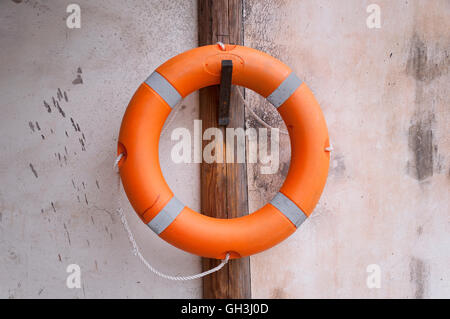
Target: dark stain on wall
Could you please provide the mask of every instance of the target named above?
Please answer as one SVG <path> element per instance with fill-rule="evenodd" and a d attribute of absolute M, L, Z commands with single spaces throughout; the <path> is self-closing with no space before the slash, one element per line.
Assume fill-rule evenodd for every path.
<path fill-rule="evenodd" d="M 412 164 L 411 161 L 408 166 L 410 173 L 420 181 L 422 181 L 433 175 L 434 166 L 433 155 L 435 147 L 433 144 L 433 133 L 432 124 L 434 116 L 433 114 L 429 114 L 427 118 L 421 119 L 420 117 L 415 119 L 409 128 L 408 136 L 409 138 L 409 147 L 413 154 Z"/>
<path fill-rule="evenodd" d="M 417 236 L 419 237 L 422 236 L 423 232 L 423 226 L 419 226 L 416 231 L 417 232 Z"/>
<path fill-rule="evenodd" d="M 63 223 L 63 224 L 66 234 L 69 245 L 69 246 L 71 245 L 71 241 L 70 234 L 65 223 Z"/>
<path fill-rule="evenodd" d="M 59 112 L 64 118 L 66 117 L 65 113 L 61 107 L 58 101 L 56 101 L 56 106 Z"/>
<path fill-rule="evenodd" d="M 29 163 L 29 166 L 32 172 L 37 179 L 38 177 L 38 176 L 37 172 L 31 163 Z"/>
<path fill-rule="evenodd" d="M 71 123 L 76 133 L 77 130 L 77 127 L 72 117 L 70 118 L 71 122 Z"/>
<path fill-rule="evenodd" d="M 38 11 L 38 14 L 37 14 L 39 17 L 39 12 L 42 13 L 44 13 L 50 11 L 50 7 L 43 3 L 41 3 L 46 1 L 32 0 L 10 0 L 13 2 L 17 4 L 23 3 Z"/>
<path fill-rule="evenodd" d="M 75 85 L 80 84 L 84 84 L 83 83 L 82 77 L 78 74 L 77 77 L 71 82 Z"/>
<path fill-rule="evenodd" d="M 428 272 L 427 267 L 424 261 L 416 257 L 412 257 L 409 265 L 410 271 L 410 282 L 415 285 L 415 289 L 414 296 L 417 299 L 421 299 L 425 298 L 427 286 L 427 282 Z"/>
<path fill-rule="evenodd" d="M 60 88 L 58 88 L 57 91 L 57 97 L 59 101 L 61 101 L 63 97 L 62 92 Z"/>
<path fill-rule="evenodd" d="M 43 102 L 46 109 L 48 113 L 51 113 L 51 108 L 49 104 L 44 100 Z"/>
<path fill-rule="evenodd" d="M 71 82 L 75 85 L 79 84 L 83 84 L 83 80 L 81 76 L 82 72 L 82 71 L 81 67 L 78 67 L 77 72 L 77 77 Z"/>
<path fill-rule="evenodd" d="M 448 72 L 449 60 L 449 54 L 447 50 L 440 50 L 438 46 L 434 48 L 429 48 L 425 42 L 416 32 L 412 37 L 410 46 L 410 50 L 407 65 L 407 74 L 412 75 L 416 80 L 424 82 L 430 82 L 436 78 Z M 431 56 L 429 53 L 430 50 Z"/>
<path fill-rule="evenodd" d="M 344 160 L 344 156 L 341 154 L 336 154 L 332 157 L 331 162 L 329 174 L 333 176 L 340 177 L 344 176 L 346 169 L 345 161 Z"/>
<path fill-rule="evenodd" d="M 448 73 L 449 61 L 449 56 L 447 46 L 439 43 L 428 43 L 425 37 L 420 36 L 418 33 L 414 33 L 410 41 L 410 45 L 406 67 L 406 73 L 415 79 L 415 111 L 408 130 L 408 145 L 412 155 L 407 164 L 407 170 L 409 174 L 421 182 L 433 176 L 434 173 L 439 173 L 442 169 L 442 161 L 441 157 L 438 153 L 438 147 L 435 143 L 434 129 L 436 122 L 435 108 L 436 98 L 436 92 L 433 92 L 429 84 L 438 78 Z M 445 92 L 439 93 L 438 94 L 446 94 Z"/>
<path fill-rule="evenodd" d="M 86 151 L 85 143 L 84 143 L 83 139 L 79 138 L 79 140 L 81 147 L 82 151 Z"/>

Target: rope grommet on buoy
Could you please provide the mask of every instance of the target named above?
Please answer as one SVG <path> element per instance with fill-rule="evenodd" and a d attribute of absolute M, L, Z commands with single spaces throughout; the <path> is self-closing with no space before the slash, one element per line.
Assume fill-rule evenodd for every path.
<path fill-rule="evenodd" d="M 223 43 L 219 41 L 220 42 L 215 43 L 218 45 L 222 51 L 225 51 L 226 49 L 225 45 L 223 44 L 225 43 Z"/>

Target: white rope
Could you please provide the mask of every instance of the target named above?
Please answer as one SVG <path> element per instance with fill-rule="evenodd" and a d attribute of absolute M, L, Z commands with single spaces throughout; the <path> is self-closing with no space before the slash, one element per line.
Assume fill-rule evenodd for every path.
<path fill-rule="evenodd" d="M 161 277 L 169 280 L 180 281 L 184 281 L 198 279 L 218 271 L 224 267 L 228 263 L 230 255 L 227 252 L 225 259 L 221 261 L 219 265 L 211 269 L 201 273 L 193 275 L 187 276 L 173 276 L 162 273 L 153 267 L 145 258 L 141 253 L 132 233 L 122 209 L 120 207 L 117 211 L 120 217 L 122 223 L 126 231 L 127 231 L 128 237 L 133 247 L 133 254 L 139 257 L 142 263 L 151 271 L 157 275 Z M 163 135 L 174 119 L 179 110 L 178 107 L 172 117 L 166 124 L 161 133 Z M 124 153 L 120 153 L 117 157 L 114 162 L 114 169 L 117 168 L 120 161 L 124 155 Z"/>
<path fill-rule="evenodd" d="M 124 153 L 120 153 L 117 157 L 114 162 L 114 164 L 113 168 L 116 170 L 120 161 L 124 155 Z"/>
<path fill-rule="evenodd" d="M 225 51 L 226 49 L 225 45 L 221 42 L 220 41 L 216 43 L 221 49 L 221 50 Z"/>
<path fill-rule="evenodd" d="M 193 275 L 187 276 L 173 276 L 162 273 L 156 269 L 151 265 L 149 263 L 141 253 L 132 233 L 124 214 L 121 208 L 117 210 L 120 217 L 122 223 L 124 227 L 128 234 L 128 237 L 133 247 L 133 251 L 134 255 L 138 256 L 144 265 L 151 271 L 157 275 L 161 277 L 169 280 L 180 281 L 184 281 L 198 279 L 218 271 L 224 267 L 228 263 L 230 255 L 227 252 L 225 259 L 221 261 L 219 265 L 211 269 L 201 273 Z"/>
<path fill-rule="evenodd" d="M 230 255 L 227 252 L 225 259 L 221 261 L 219 265 L 211 269 L 201 273 L 193 275 L 187 276 L 173 276 L 162 273 L 153 267 L 145 258 L 141 253 L 132 233 L 122 209 L 120 207 L 117 211 L 120 217 L 122 223 L 126 231 L 127 231 L 128 237 L 133 247 L 133 254 L 139 257 L 143 264 L 151 271 L 157 275 L 161 277 L 169 280 L 180 281 L 184 281 L 198 279 L 218 271 L 224 267 L 228 263 Z M 114 169 L 116 169 L 120 161 L 124 155 L 122 152 L 117 157 L 114 162 Z"/>

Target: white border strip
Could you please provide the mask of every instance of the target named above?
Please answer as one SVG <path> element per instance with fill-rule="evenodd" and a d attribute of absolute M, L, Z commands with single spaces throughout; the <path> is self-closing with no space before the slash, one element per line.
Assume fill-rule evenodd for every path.
<path fill-rule="evenodd" d="M 155 90 L 158 95 L 160 95 L 163 100 L 172 108 L 180 101 L 181 101 L 182 97 L 179 93 L 165 78 L 155 71 L 146 79 L 145 83 L 149 85 L 153 90 Z"/>
<path fill-rule="evenodd" d="M 181 212 L 185 207 L 174 195 L 166 205 L 147 225 L 158 235 L 162 233 L 175 219 Z"/>
<path fill-rule="evenodd" d="M 267 100 L 277 108 L 281 106 L 296 90 L 303 82 L 292 72 L 267 98 Z"/>
<path fill-rule="evenodd" d="M 288 218 L 297 228 L 306 220 L 307 216 L 296 204 L 283 194 L 279 192 L 272 200 L 270 203 Z"/>

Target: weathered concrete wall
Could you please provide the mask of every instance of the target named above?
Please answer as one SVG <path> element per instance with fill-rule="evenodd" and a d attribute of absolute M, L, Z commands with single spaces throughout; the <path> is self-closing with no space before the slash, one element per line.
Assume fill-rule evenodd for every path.
<path fill-rule="evenodd" d="M 322 107 L 327 121 L 331 140 L 334 146 L 328 182 L 320 202 L 314 213 L 293 236 L 279 246 L 252 258 L 252 289 L 254 297 L 292 298 L 315 297 L 390 297 L 413 298 L 450 296 L 450 266 L 449 172 L 450 150 L 449 127 L 450 120 L 448 86 L 449 81 L 450 5 L 449 1 L 291 1 L 247 1 L 245 8 L 245 45 L 263 50 L 287 63 L 311 87 Z M 281 173 L 276 177 L 259 175 L 256 167 L 249 167 L 250 211 L 255 210 L 271 199 L 280 187 L 287 171 L 289 154 L 282 154 Z M 272 125 L 281 126 L 281 119 L 258 97 L 251 95 L 250 99 L 261 116 Z M 369 29 L 366 25 L 366 7 L 374 2 L 381 6 L 381 29 Z M 366 266 L 377 263 L 381 268 L 381 289 L 368 289 Z M 281 136 L 281 150 L 289 147 L 288 138 Z M 250 126 L 257 124 L 249 117 Z"/>
<path fill-rule="evenodd" d="M 448 135 L 450 118 L 448 93 L 449 1 L 377 1 L 382 10 L 382 29 L 368 29 L 366 8 L 370 1 L 248 1 L 245 6 L 245 44 L 273 55 L 288 64 L 313 90 L 323 109 L 335 150 L 332 156 L 330 175 L 322 198 L 314 214 L 285 243 L 251 258 L 253 297 L 295 298 L 308 297 L 450 297 L 449 177 L 450 141 Z M 0 2 L 0 108 L 0 282 L 0 297 L 109 297 L 192 298 L 201 296 L 201 282 L 172 283 L 154 276 L 132 254 L 126 234 L 114 212 L 117 207 L 123 207 L 144 255 L 161 270 L 176 274 L 189 274 L 200 271 L 200 259 L 168 245 L 147 229 L 134 214 L 112 169 L 120 120 L 132 93 L 153 69 L 172 56 L 197 45 L 196 1 L 77 1 L 82 9 L 82 28 L 75 31 L 65 26 L 66 4 L 60 1 L 14 0 Z M 181 103 L 160 144 L 160 155 L 163 173 L 177 196 L 192 208 L 199 209 L 199 165 L 174 164 L 168 161 L 172 144 L 169 132 L 176 127 L 192 128 L 194 119 L 198 117 L 197 98 L 194 94 Z M 259 175 L 257 166 L 249 166 L 249 197 L 251 212 L 269 201 L 281 185 L 289 167 L 289 143 L 286 136 L 281 136 L 282 149 L 280 171 L 275 175 Z M 272 126 L 283 126 L 276 112 L 250 91 L 249 99 L 259 115 Z M 81 265 L 83 289 L 66 289 L 66 266 L 73 263 Z M 381 289 L 368 289 L 366 266 L 377 263 L 381 268 Z M 248 126 L 258 126 L 249 116 Z"/>
<path fill-rule="evenodd" d="M 197 273 L 200 269 L 200 260 L 167 244 L 155 235 L 140 221 L 132 210 L 119 184 L 118 176 L 112 169 L 120 123 L 125 109 L 136 88 L 156 67 L 169 58 L 197 45 L 196 1 L 76 1 L 81 7 L 81 29 L 67 29 L 66 24 L 66 6 L 71 2 L 25 0 L 21 1 L 0 1 L 0 94 L 1 98 L 0 143 L 0 298 L 43 297 L 120 297 L 181 298 L 201 296 L 201 281 L 181 283 L 169 282 L 150 273 L 132 253 L 130 244 L 115 211 L 119 207 L 123 207 L 143 253 L 155 266 L 169 273 L 181 274 Z M 161 160 L 163 172 L 176 195 L 192 207 L 199 208 L 199 169 L 197 165 L 188 167 Z M 184 101 L 170 127 L 191 127 L 198 111 L 195 93 Z M 66 267 L 73 262 L 81 267 L 82 289 L 66 289 Z M 162 137 L 160 154 L 163 159 L 170 158 L 170 133 Z M 60 110 L 52 102 L 58 102 Z"/>

